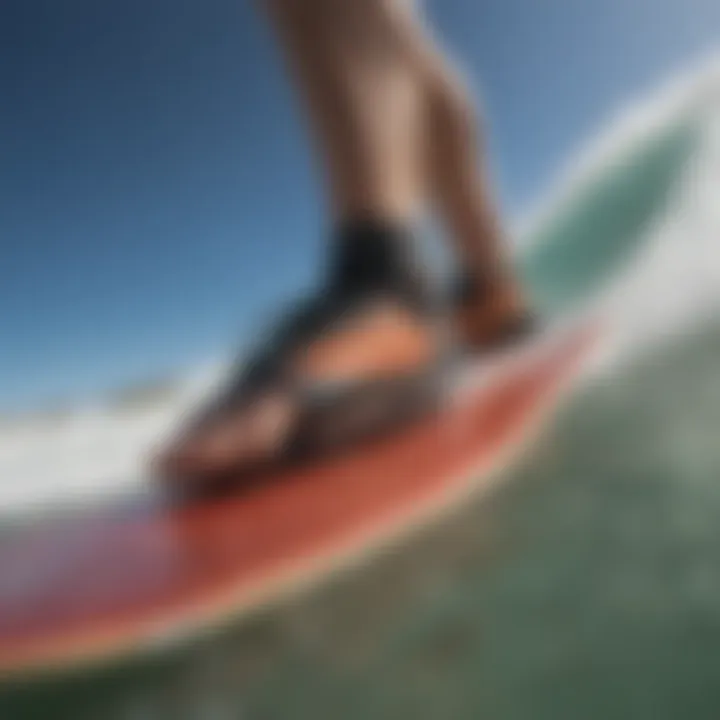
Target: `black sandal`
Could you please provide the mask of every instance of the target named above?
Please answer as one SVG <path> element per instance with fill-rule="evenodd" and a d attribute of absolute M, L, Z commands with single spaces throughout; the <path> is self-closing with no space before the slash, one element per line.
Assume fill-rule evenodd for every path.
<path fill-rule="evenodd" d="M 413 239 L 408 231 L 370 221 L 362 221 L 343 228 L 334 244 L 327 280 L 323 291 L 306 301 L 280 323 L 263 347 L 239 371 L 213 410 L 227 413 L 265 393 L 280 390 L 298 398 L 300 414 L 281 454 L 293 459 L 331 450 L 380 434 L 429 412 L 438 406 L 443 396 L 443 386 L 452 354 L 439 296 L 416 264 Z M 437 349 L 430 360 L 410 372 L 395 376 L 338 383 L 306 383 L 291 372 L 292 361 L 302 349 L 326 333 L 353 322 L 379 303 L 396 305 L 428 326 Z"/>

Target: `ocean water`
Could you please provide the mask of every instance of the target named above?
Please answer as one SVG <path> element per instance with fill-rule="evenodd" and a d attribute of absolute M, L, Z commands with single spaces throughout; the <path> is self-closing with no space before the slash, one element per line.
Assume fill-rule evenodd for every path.
<path fill-rule="evenodd" d="M 0 717 L 72 718 L 445 719 L 489 717 L 507 720 L 718 718 L 720 710 L 717 658 L 720 640 L 720 246 L 720 68 L 713 66 L 692 72 L 625 111 L 579 153 L 535 212 L 519 226 L 519 262 L 538 304 L 557 315 L 590 308 L 607 322 L 608 349 L 589 382 L 491 498 L 475 502 L 401 547 L 303 597 L 169 654 L 125 663 L 122 667 L 0 692 Z M 8 519 L 101 494 L 130 492 L 142 486 L 141 455 L 167 432 L 175 415 L 215 381 L 222 370 L 211 368 L 170 388 L 122 403 L 100 403 L 81 412 L 6 424 L 0 431 L 0 506 Z"/>

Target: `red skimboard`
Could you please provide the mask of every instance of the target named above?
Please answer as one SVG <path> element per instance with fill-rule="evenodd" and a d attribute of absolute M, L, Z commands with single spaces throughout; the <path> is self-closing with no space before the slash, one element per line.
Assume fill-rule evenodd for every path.
<path fill-rule="evenodd" d="M 63 669 L 150 650 L 247 612 L 307 584 L 426 523 L 473 493 L 488 488 L 493 477 L 512 459 L 580 372 L 598 334 L 582 326 L 541 341 L 504 362 L 469 373 L 470 382 L 438 417 L 424 419 L 398 433 L 311 468 L 290 471 L 231 496 L 178 507 L 150 503 L 135 508 L 87 511 L 84 515 L 18 528 L 5 535 L 0 543 L 0 674 L 8 675 Z"/>

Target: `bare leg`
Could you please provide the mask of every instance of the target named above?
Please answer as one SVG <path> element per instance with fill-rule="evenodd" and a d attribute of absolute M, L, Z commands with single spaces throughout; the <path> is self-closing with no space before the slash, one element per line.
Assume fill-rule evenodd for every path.
<path fill-rule="evenodd" d="M 311 123 L 311 127 L 329 182 L 331 207 L 336 219 L 368 217 L 407 221 L 419 210 L 424 193 L 423 182 L 424 144 L 422 140 L 427 119 L 420 81 L 388 21 L 385 0 L 266 0 L 266 5 L 285 53 L 289 70 L 294 77 Z"/>
<path fill-rule="evenodd" d="M 371 214 L 377 217 L 407 219 L 426 202 L 435 206 L 448 229 L 464 274 L 475 280 L 479 289 L 476 300 L 459 307 L 458 320 L 466 339 L 479 346 L 492 339 L 508 321 L 522 312 L 524 301 L 508 262 L 508 247 L 495 200 L 491 194 L 482 151 L 476 113 L 462 81 L 416 13 L 414 1 L 403 0 L 268 0 L 268 5 L 309 112 L 315 135 L 327 170 L 334 214 L 342 218 Z"/>
<path fill-rule="evenodd" d="M 518 308 L 518 297 L 506 266 L 502 232 L 482 174 L 477 168 L 477 147 L 473 115 L 459 85 L 413 14 L 412 5 L 402 0 L 264 0 L 302 97 L 328 182 L 331 211 L 337 224 L 367 218 L 406 227 L 431 197 L 437 205 L 456 242 L 461 265 L 485 287 L 480 301 L 465 307 L 459 321 L 468 339 L 481 346 Z M 365 315 L 358 324 L 325 334 L 307 347 L 292 362 L 292 371 L 306 378 L 346 380 L 397 373 L 430 363 L 437 350 L 436 338 L 421 319 L 390 303 Z M 166 469 L 196 473 L 220 471 L 270 455 L 281 446 L 299 411 L 291 396 L 273 390 L 227 415 L 221 415 L 180 440 L 165 458 Z"/>
<path fill-rule="evenodd" d="M 459 72 L 453 66 L 417 13 L 413 0 L 385 0 L 385 15 L 408 65 L 412 67 L 422 86 L 428 179 L 426 185 L 430 190 L 429 200 L 438 211 L 453 242 L 463 274 L 475 281 L 478 287 L 477 300 L 462 305 L 458 318 L 466 340 L 479 346 L 492 339 L 509 320 L 523 312 L 525 301 L 510 264 L 509 246 L 495 199 L 492 194 L 483 149 L 480 122 L 470 95 Z"/>

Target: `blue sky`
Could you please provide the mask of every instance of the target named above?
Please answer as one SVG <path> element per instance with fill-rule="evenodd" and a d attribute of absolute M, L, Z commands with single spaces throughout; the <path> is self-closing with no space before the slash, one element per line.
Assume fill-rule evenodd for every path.
<path fill-rule="evenodd" d="M 248 0 L 5 0 L 0 5 L 0 409 L 25 407 L 90 395 L 100 390 L 191 365 L 227 352 L 313 276 L 324 235 L 322 198 L 297 111 L 270 34 Z M 720 4 L 715 0 L 436 0 L 426 5 L 446 44 L 458 56 L 484 100 L 490 130 L 489 145 L 503 204 L 509 214 L 520 212 L 550 180 L 559 164 L 617 108 L 711 49 L 720 41 Z"/>

